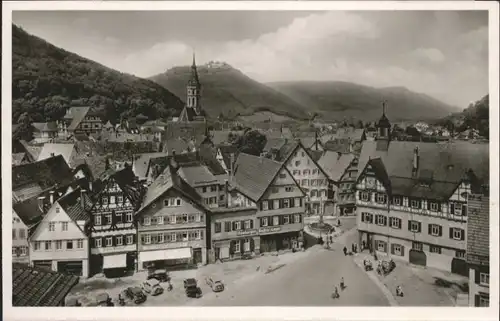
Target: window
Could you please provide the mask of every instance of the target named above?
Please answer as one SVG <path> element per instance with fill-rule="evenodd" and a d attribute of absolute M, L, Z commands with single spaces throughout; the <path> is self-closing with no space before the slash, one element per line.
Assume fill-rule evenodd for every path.
<path fill-rule="evenodd" d="M 68 222 L 62 222 L 62 231 L 67 231 L 68 229 Z"/>
<path fill-rule="evenodd" d="M 410 221 L 412 220 L 408 221 L 408 227 L 409 231 L 416 233 L 419 233 L 420 231 L 420 227 L 421 223 L 416 221 Z"/>
<path fill-rule="evenodd" d="M 177 235 L 174 233 L 170 235 L 171 240 L 172 242 L 176 242 L 177 240 Z"/>
<path fill-rule="evenodd" d="M 45 250 L 51 250 L 52 248 L 51 244 L 52 245 L 51 241 L 45 241 Z"/>
<path fill-rule="evenodd" d="M 126 216 L 126 221 L 128 222 L 132 222 L 133 220 L 133 213 L 127 213 Z"/>
<path fill-rule="evenodd" d="M 61 250 L 62 248 L 62 242 L 63 241 L 59 240 L 57 241 L 56 242 L 56 250 Z"/>
<path fill-rule="evenodd" d="M 300 166 L 301 162 L 299 161 L 295 161 L 295 166 L 297 166 L 295 167 Z"/>
<path fill-rule="evenodd" d="M 403 251 L 403 247 L 401 245 L 397 244 L 392 244 L 392 254 L 399 255 L 397 256 L 402 256 L 404 255 Z"/>
<path fill-rule="evenodd" d="M 118 204 L 122 204 L 123 202 L 123 196 L 117 196 L 117 202 Z"/>
<path fill-rule="evenodd" d="M 419 242 L 412 242 L 412 249 L 415 250 L 419 251 L 423 251 L 423 244 Z"/>
<path fill-rule="evenodd" d="M 286 178 L 286 174 L 284 173 L 280 173 L 279 176 L 279 178 L 284 179 Z"/>
<path fill-rule="evenodd" d="M 143 236 L 144 244 L 150 244 L 151 242 L 151 235 L 149 234 L 147 234 Z"/>
<path fill-rule="evenodd" d="M 169 199 L 166 199 L 163 201 L 164 205 L 165 206 L 169 206 Z"/>
<path fill-rule="evenodd" d="M 113 238 L 111 237 L 106 237 L 106 247 L 113 246 Z"/>
<path fill-rule="evenodd" d="M 56 207 L 55 210 L 56 213 L 60 213 L 60 208 L 58 207 Z"/>
<path fill-rule="evenodd" d="M 479 307 L 489 307 L 489 297 L 483 296 L 479 296 Z"/>
<path fill-rule="evenodd" d="M 201 222 L 203 217 L 201 214 L 196 214 L 195 219 L 196 222 Z"/>
<path fill-rule="evenodd" d="M 411 207 L 417 209 L 421 208 L 420 207 L 420 202 L 417 200 L 411 200 Z"/>
<path fill-rule="evenodd" d="M 283 224 L 290 224 L 290 216 L 288 215 L 284 215 L 283 218 Z"/>
<path fill-rule="evenodd" d="M 245 239 L 244 242 L 244 250 L 245 252 L 249 252 L 250 250 L 250 239 Z"/>
<path fill-rule="evenodd" d="M 432 211 L 436 211 L 434 212 L 438 211 L 438 204 L 433 202 L 431 202 L 430 205 L 430 210 Z"/>
<path fill-rule="evenodd" d="M 386 226 L 387 220 L 386 216 L 380 215 L 376 215 L 375 220 L 376 224 L 382 226 Z"/>
<path fill-rule="evenodd" d="M 250 229 L 250 222 L 251 222 L 250 220 L 246 220 L 245 222 L 244 220 L 244 228 L 245 230 Z"/>
<path fill-rule="evenodd" d="M 361 192 L 360 195 L 360 199 L 363 201 L 369 201 L 370 197 L 369 193 L 367 192 Z"/>
<path fill-rule="evenodd" d="M 293 187 L 285 187 L 285 191 L 288 192 L 293 192 Z"/>
<path fill-rule="evenodd" d="M 451 210 L 451 214 L 452 214 L 456 215 L 461 216 L 463 211 L 462 210 L 464 206 L 460 203 L 451 203 L 450 206 Z"/>
<path fill-rule="evenodd" d="M 395 217 L 391 217 L 390 220 L 390 227 L 393 228 L 397 229 L 401 229 L 401 219 Z"/>
<path fill-rule="evenodd" d="M 401 205 L 401 198 L 399 197 L 393 197 L 393 201 L 394 205 L 399 206 Z"/>
<path fill-rule="evenodd" d="M 214 225 L 214 233 L 221 233 L 222 228 L 222 224 L 220 222 L 216 222 Z"/>
<path fill-rule="evenodd" d="M 82 249 L 83 247 L 83 239 L 78 239 L 77 242 L 77 247 L 78 249 Z"/>
<path fill-rule="evenodd" d="M 94 218 L 94 224 L 97 226 L 101 225 L 101 215 L 96 215 Z"/>
<path fill-rule="evenodd" d="M 34 250 L 36 251 L 40 250 L 41 246 L 41 242 L 39 241 L 35 241 L 34 244 Z"/>
<path fill-rule="evenodd" d="M 457 228 L 450 228 L 450 237 L 451 239 L 460 240 L 464 240 L 464 230 Z"/>
<path fill-rule="evenodd" d="M 440 225 L 434 224 L 429 224 L 429 231 L 428 231 L 430 235 L 435 236 L 441 236 L 442 234 L 442 227 Z"/>
<path fill-rule="evenodd" d="M 50 222 L 49 225 L 49 231 L 55 231 L 55 223 L 54 222 Z"/>
<path fill-rule="evenodd" d="M 201 238 L 201 231 L 195 231 L 194 234 L 194 236 L 196 240 L 200 240 Z"/>
<path fill-rule="evenodd" d="M 239 253 L 240 251 L 240 242 L 238 241 L 234 243 L 235 247 L 234 245 L 234 251 L 235 253 Z"/>
<path fill-rule="evenodd" d="M 386 243 L 382 241 L 377 241 L 377 251 L 382 252 L 386 252 Z"/>
<path fill-rule="evenodd" d="M 106 214 L 105 217 L 105 225 L 110 225 L 112 222 L 112 215 L 110 214 Z"/>
<path fill-rule="evenodd" d="M 103 196 L 101 199 L 102 204 L 108 204 L 108 197 L 107 196 Z"/>
<path fill-rule="evenodd" d="M 430 245 L 430 252 L 432 253 L 441 254 L 441 247 L 432 245 Z"/>
<path fill-rule="evenodd" d="M 261 220 L 261 226 L 264 227 L 268 226 L 268 218 L 266 217 L 262 217 Z"/>
<path fill-rule="evenodd" d="M 71 240 L 67 241 L 66 242 L 66 249 L 73 249 L 73 241 Z"/>
<path fill-rule="evenodd" d="M 361 221 L 367 223 L 373 223 L 373 215 L 370 213 L 362 212 L 362 214 Z"/>
<path fill-rule="evenodd" d="M 485 286 L 489 286 L 489 274 L 487 273 L 480 273 L 479 284 Z"/>
<path fill-rule="evenodd" d="M 289 199 L 284 199 L 282 200 L 283 208 L 289 208 L 290 206 L 290 204 Z"/>
<path fill-rule="evenodd" d="M 115 196 L 110 196 L 110 200 L 109 203 L 111 204 L 115 204 L 116 203 L 115 200 Z"/>
<path fill-rule="evenodd" d="M 94 243 L 96 248 L 98 248 L 102 247 L 102 239 L 100 238 L 96 238 L 95 240 L 94 238 Z"/>
<path fill-rule="evenodd" d="M 182 232 L 182 241 L 183 241 L 185 242 L 189 240 L 188 233 L 186 232 Z"/>
<path fill-rule="evenodd" d="M 13 240 L 17 239 L 16 233 L 16 229 L 12 229 L 12 238 Z"/>
<path fill-rule="evenodd" d="M 176 199 L 176 205 L 179 206 L 181 205 L 181 199 Z"/>
<path fill-rule="evenodd" d="M 157 218 L 155 217 L 151 217 L 151 225 L 157 225 Z"/>
<path fill-rule="evenodd" d="M 128 245 L 133 244 L 133 237 L 135 236 L 131 235 L 127 235 L 126 238 L 126 244 Z"/>
<path fill-rule="evenodd" d="M 164 218 L 163 216 L 159 216 L 158 218 L 157 216 L 157 224 L 159 225 L 163 225 L 164 223 Z"/>
<path fill-rule="evenodd" d="M 273 226 L 279 225 L 279 216 L 273 216 Z"/>
<path fill-rule="evenodd" d="M 294 223 L 300 223 L 300 214 L 295 214 L 294 217 Z"/>
<path fill-rule="evenodd" d="M 203 187 L 202 188 L 202 193 L 206 193 L 207 189 L 205 186 Z"/>
<path fill-rule="evenodd" d="M 455 251 L 455 257 L 458 258 L 464 259 L 466 255 L 466 252 L 463 250 L 459 250 Z"/>
<path fill-rule="evenodd" d="M 21 249 L 21 256 L 26 256 L 28 252 L 28 250 L 26 246 L 22 246 Z"/>
<path fill-rule="evenodd" d="M 306 179 L 302 179 L 302 185 L 304 186 L 308 186 L 308 180 Z"/>
<path fill-rule="evenodd" d="M 241 230 L 241 222 L 239 221 L 237 221 L 233 223 L 234 225 L 234 230 Z"/>
<path fill-rule="evenodd" d="M 216 192 L 217 190 L 217 185 L 214 185 L 210 187 L 210 191 L 212 192 Z"/>
<path fill-rule="evenodd" d="M 119 235 L 120 236 L 116 236 L 116 245 L 118 246 L 122 246 L 123 244 L 123 236 Z"/>
<path fill-rule="evenodd" d="M 19 238 L 21 239 L 25 239 L 26 237 L 25 229 L 19 229 Z"/>
<path fill-rule="evenodd" d="M 144 217 L 143 223 L 145 224 L 143 225 L 151 225 L 151 218 L 149 217 Z"/>
<path fill-rule="evenodd" d="M 117 213 L 119 214 L 115 214 L 116 219 L 116 223 L 119 224 L 123 223 L 123 217 L 122 213 Z"/>
<path fill-rule="evenodd" d="M 294 206 L 296 207 L 300 207 L 301 205 L 301 198 L 295 198 L 294 201 Z"/>
<path fill-rule="evenodd" d="M 377 195 L 376 199 L 377 203 L 384 204 L 385 204 L 387 200 L 387 196 L 384 194 L 377 193 Z"/>
<path fill-rule="evenodd" d="M 164 243 L 165 239 L 164 241 L 164 234 L 158 234 L 157 237 L 157 242 L 160 243 Z"/>

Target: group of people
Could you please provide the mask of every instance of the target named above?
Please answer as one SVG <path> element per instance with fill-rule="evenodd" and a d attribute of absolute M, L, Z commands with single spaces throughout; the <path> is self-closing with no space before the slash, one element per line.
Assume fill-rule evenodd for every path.
<path fill-rule="evenodd" d="M 335 286 L 334 291 L 333 295 L 332 293 L 332 298 L 336 299 L 340 297 L 340 296 L 337 286 Z M 340 289 L 343 290 L 345 289 L 345 286 L 344 279 L 342 276 L 340 283 Z"/>
<path fill-rule="evenodd" d="M 357 253 L 358 249 L 358 245 L 355 243 L 354 242 L 351 246 L 351 252 L 349 252 L 346 246 L 344 246 L 343 251 L 345 256 L 350 255 L 352 253 Z"/>

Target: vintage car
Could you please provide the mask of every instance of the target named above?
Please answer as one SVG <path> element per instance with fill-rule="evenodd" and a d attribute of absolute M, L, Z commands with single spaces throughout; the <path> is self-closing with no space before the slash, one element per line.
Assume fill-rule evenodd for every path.
<path fill-rule="evenodd" d="M 110 297 L 108 293 L 99 293 L 96 298 L 97 306 L 103 307 L 107 307 L 114 306 Z"/>
<path fill-rule="evenodd" d="M 65 306 L 68 307 L 78 307 L 82 306 L 82 305 L 77 298 L 72 298 L 68 299 L 65 303 Z"/>
<path fill-rule="evenodd" d="M 184 280 L 184 286 L 185 292 L 187 297 L 198 298 L 200 298 L 202 294 L 202 292 L 200 288 L 198 287 L 196 279 L 192 278 L 189 278 Z"/>
<path fill-rule="evenodd" d="M 161 282 L 166 282 L 170 281 L 170 277 L 165 269 L 152 269 L 148 270 L 148 275 L 147 279 L 156 279 Z"/>
<path fill-rule="evenodd" d="M 142 289 L 144 292 L 153 296 L 159 295 L 163 293 L 164 291 L 163 287 L 160 285 L 160 281 L 154 278 L 153 278 L 146 280 L 142 285 Z"/>
<path fill-rule="evenodd" d="M 119 296 L 119 301 L 121 301 L 125 303 L 127 301 L 131 301 L 136 304 L 140 304 L 146 301 L 146 296 L 140 287 L 128 287 L 128 288 L 122 291 Z"/>
<path fill-rule="evenodd" d="M 205 280 L 207 285 L 211 288 L 213 292 L 220 292 L 224 290 L 224 284 L 219 280 L 215 280 L 210 277 L 206 277 Z"/>

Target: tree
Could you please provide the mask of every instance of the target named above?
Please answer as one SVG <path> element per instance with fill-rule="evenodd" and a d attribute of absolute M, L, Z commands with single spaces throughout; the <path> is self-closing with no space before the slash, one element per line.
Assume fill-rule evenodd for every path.
<path fill-rule="evenodd" d="M 17 123 L 18 125 L 14 132 L 13 133 L 13 139 L 16 139 L 30 141 L 33 139 L 33 132 L 32 121 L 28 113 L 24 112 L 19 118 Z"/>
<path fill-rule="evenodd" d="M 421 135 L 419 131 L 414 127 L 412 126 L 408 126 L 405 131 L 406 134 L 413 137 L 420 137 Z"/>
<path fill-rule="evenodd" d="M 364 128 L 364 125 L 362 120 L 359 120 L 357 123 L 356 129 L 357 128 L 361 129 Z"/>
<path fill-rule="evenodd" d="M 247 131 L 244 135 L 239 137 L 236 142 L 236 147 L 237 145 L 239 151 L 243 153 L 259 156 L 262 152 L 265 146 L 267 139 L 265 135 L 256 130 L 250 130 L 252 131 Z"/>

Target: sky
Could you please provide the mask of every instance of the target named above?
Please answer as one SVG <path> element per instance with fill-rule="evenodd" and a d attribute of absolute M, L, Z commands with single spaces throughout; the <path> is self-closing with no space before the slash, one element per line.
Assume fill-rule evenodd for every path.
<path fill-rule="evenodd" d="M 161 73 L 174 66 L 191 64 L 193 50 L 198 64 L 214 61 L 224 61 L 256 80 L 262 82 L 309 80 L 347 81 L 377 87 L 396 86 L 427 94 L 462 109 L 488 93 L 488 11 L 186 11 L 13 11 L 13 23 L 55 45 L 115 69 L 141 77 L 148 77 Z"/>

